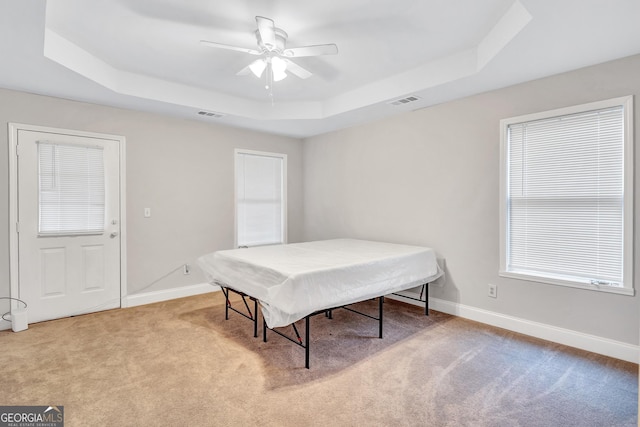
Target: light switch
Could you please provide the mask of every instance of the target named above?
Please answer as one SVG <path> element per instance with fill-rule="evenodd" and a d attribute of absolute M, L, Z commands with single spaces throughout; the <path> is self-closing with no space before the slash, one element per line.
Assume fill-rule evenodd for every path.
<path fill-rule="evenodd" d="M 150 218 L 151 216 L 151 209 L 149 208 L 144 208 L 144 217 L 146 218 Z"/>

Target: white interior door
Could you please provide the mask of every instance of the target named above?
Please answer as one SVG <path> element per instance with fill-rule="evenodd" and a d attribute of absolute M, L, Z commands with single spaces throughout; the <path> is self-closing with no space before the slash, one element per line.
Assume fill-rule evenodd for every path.
<path fill-rule="evenodd" d="M 51 132 L 17 129 L 18 255 L 18 297 L 28 304 L 28 318 L 30 323 L 120 307 L 120 222 L 120 200 L 119 141 L 97 137 L 73 135 L 69 132 Z"/>

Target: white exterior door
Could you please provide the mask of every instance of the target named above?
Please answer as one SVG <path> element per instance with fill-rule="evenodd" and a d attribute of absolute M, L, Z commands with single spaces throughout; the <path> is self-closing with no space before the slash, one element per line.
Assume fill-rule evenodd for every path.
<path fill-rule="evenodd" d="M 41 131 L 18 128 L 17 133 L 17 176 L 18 288 L 18 297 L 28 304 L 28 318 L 30 323 L 121 307 L 120 181 L 120 140 L 80 135 L 65 131 Z"/>

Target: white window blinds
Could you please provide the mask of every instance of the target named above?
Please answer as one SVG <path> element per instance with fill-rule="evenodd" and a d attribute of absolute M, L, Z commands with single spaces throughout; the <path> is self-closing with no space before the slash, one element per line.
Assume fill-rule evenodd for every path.
<path fill-rule="evenodd" d="M 285 199 L 285 157 L 281 155 L 260 154 L 251 152 L 236 151 L 236 210 L 237 246 L 252 246 L 284 243 L 285 237 L 285 212 L 286 208 Z"/>
<path fill-rule="evenodd" d="M 105 185 L 103 151 L 101 147 L 73 145 L 40 141 L 38 145 L 39 175 L 39 235 L 98 234 L 104 232 L 105 216 Z"/>
<path fill-rule="evenodd" d="M 601 109 L 518 123 L 512 123 L 507 126 L 507 145 L 506 268 L 508 272 L 601 286 L 623 287 L 624 266 L 625 166 L 625 106 L 617 105 Z"/>

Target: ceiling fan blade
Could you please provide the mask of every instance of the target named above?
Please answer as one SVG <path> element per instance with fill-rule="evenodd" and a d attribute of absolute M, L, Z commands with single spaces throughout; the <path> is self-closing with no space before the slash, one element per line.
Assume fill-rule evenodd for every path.
<path fill-rule="evenodd" d="M 287 57 L 303 57 L 325 55 L 330 55 L 337 54 L 338 50 L 337 45 L 333 44 L 324 44 L 322 45 L 317 45 L 297 47 L 287 49 L 282 53 Z"/>
<path fill-rule="evenodd" d="M 306 79 L 312 76 L 312 73 L 297 64 L 292 61 L 288 59 L 283 59 L 287 64 L 287 71 L 291 72 L 293 74 L 302 79 Z"/>
<path fill-rule="evenodd" d="M 242 52 L 247 53 L 254 55 L 260 55 L 261 53 L 260 51 L 253 49 L 234 46 L 213 42 L 205 40 L 200 40 L 200 44 L 211 47 L 224 49 Z"/>
<path fill-rule="evenodd" d="M 276 46 L 276 40 L 275 25 L 273 20 L 260 16 L 256 16 L 256 20 L 258 28 L 258 32 L 262 41 L 264 45 L 269 51 L 273 50 Z"/>

